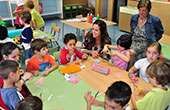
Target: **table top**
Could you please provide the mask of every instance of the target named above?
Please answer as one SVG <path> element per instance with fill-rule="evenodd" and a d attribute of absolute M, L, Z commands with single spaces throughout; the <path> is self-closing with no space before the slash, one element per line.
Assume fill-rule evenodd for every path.
<path fill-rule="evenodd" d="M 37 77 L 33 77 L 33 80 L 29 81 L 26 82 L 27 85 L 32 94 L 38 96 L 42 93 L 43 109 L 46 110 L 50 110 L 54 109 L 61 108 L 65 110 L 86 110 L 86 101 L 84 100 L 84 96 L 85 92 L 89 90 L 92 91 L 92 95 L 93 95 L 97 92 L 86 83 L 79 78 L 79 82 L 75 84 L 65 81 L 64 78 L 63 74 L 60 73 L 58 69 L 49 74 L 48 76 L 44 77 L 43 76 L 44 80 L 41 84 L 37 85 L 35 83 L 41 78 L 41 74 Z M 103 110 L 103 108 L 99 107 L 93 107 L 93 110 Z M 104 97 L 101 95 L 96 98 L 104 101 Z M 53 97 L 48 101 L 47 102 L 48 98 L 52 93 L 53 95 Z M 59 67 L 63 67 L 62 65 Z"/>
<path fill-rule="evenodd" d="M 63 23 L 69 25 L 73 27 L 78 28 L 82 30 L 84 30 L 93 28 L 93 24 L 92 24 L 85 22 L 80 21 L 77 17 L 76 19 L 62 20 L 60 21 Z M 105 19 L 105 21 L 107 25 L 108 26 L 117 24 L 117 23 L 110 21 L 106 21 Z"/>

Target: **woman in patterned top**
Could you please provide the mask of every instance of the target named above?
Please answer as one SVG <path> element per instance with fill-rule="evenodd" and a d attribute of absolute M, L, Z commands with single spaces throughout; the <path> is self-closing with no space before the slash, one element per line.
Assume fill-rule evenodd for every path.
<path fill-rule="evenodd" d="M 95 58 L 100 56 L 103 57 L 103 55 L 101 55 L 101 52 L 104 47 L 105 44 L 111 44 L 111 39 L 108 34 L 107 29 L 106 23 L 104 21 L 100 20 L 96 20 L 93 24 L 93 29 L 85 35 L 85 42 L 84 40 L 83 45 L 81 49 L 82 53 L 86 53 L 90 55 Z"/>

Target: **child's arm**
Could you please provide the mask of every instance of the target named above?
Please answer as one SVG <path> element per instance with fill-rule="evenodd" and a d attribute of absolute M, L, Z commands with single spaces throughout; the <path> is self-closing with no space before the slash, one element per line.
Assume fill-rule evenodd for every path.
<path fill-rule="evenodd" d="M 59 63 L 55 62 L 52 67 L 48 69 L 41 74 L 44 76 L 46 76 L 51 72 L 58 68 L 58 64 Z"/>
<path fill-rule="evenodd" d="M 135 110 L 138 110 L 136 106 L 136 103 L 134 94 L 132 93 L 131 101 Z"/>
<path fill-rule="evenodd" d="M 81 53 L 79 50 L 75 49 L 75 52 L 78 57 L 79 58 L 85 60 L 88 58 L 85 54 Z"/>
<path fill-rule="evenodd" d="M 13 12 L 13 14 L 15 14 L 19 13 L 23 11 L 22 9 L 17 10 L 16 8 Z"/>
<path fill-rule="evenodd" d="M 72 54 L 74 54 L 74 52 L 70 51 L 69 51 L 68 55 L 65 49 L 63 48 L 60 53 L 60 60 L 61 64 L 65 64 L 69 62 L 70 59 Z"/>
<path fill-rule="evenodd" d="M 133 72 L 132 73 L 136 71 L 137 70 L 135 66 L 131 67 L 129 70 L 129 72 Z"/>
<path fill-rule="evenodd" d="M 117 46 L 109 45 L 110 44 L 105 44 L 104 46 L 104 50 L 103 48 L 102 52 L 105 53 L 110 49 L 116 50 L 117 48 Z"/>
<path fill-rule="evenodd" d="M 112 51 L 111 54 L 113 56 L 117 56 L 121 58 L 123 60 L 127 62 L 131 61 L 130 60 L 130 52 L 126 52 L 124 56 L 122 53 L 121 53 L 117 51 Z"/>
<path fill-rule="evenodd" d="M 34 18 L 33 22 L 34 28 L 37 30 L 39 30 L 37 26 L 36 20 Z"/>

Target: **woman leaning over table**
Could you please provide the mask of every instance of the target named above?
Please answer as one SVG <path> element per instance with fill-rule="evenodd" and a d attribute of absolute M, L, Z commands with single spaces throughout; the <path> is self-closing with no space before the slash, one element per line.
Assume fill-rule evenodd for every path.
<path fill-rule="evenodd" d="M 138 7 L 139 13 L 135 15 L 132 16 L 130 26 L 131 26 L 132 42 L 131 48 L 132 50 L 132 54 L 136 56 L 139 56 L 137 55 L 142 54 L 141 57 L 145 57 L 145 52 L 146 46 L 150 43 L 154 41 L 159 41 L 161 38 L 164 31 L 161 21 L 159 18 L 154 16 L 148 13 L 151 11 L 151 4 L 150 0 L 140 0 L 137 6 Z"/>
<path fill-rule="evenodd" d="M 85 35 L 85 41 L 83 43 L 81 50 L 84 53 L 86 53 L 90 55 L 95 58 L 96 57 L 101 56 L 103 57 L 101 53 L 100 53 L 104 47 L 105 44 L 111 44 L 111 39 L 108 34 L 107 30 L 107 26 L 105 22 L 101 20 L 96 20 L 93 24 L 93 28 L 89 33 L 88 31 Z"/>

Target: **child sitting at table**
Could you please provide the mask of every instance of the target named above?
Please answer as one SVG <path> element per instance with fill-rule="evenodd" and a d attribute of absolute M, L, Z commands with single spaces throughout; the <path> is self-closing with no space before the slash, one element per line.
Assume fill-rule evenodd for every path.
<path fill-rule="evenodd" d="M 41 74 L 44 76 L 46 76 L 51 72 L 58 68 L 58 64 L 57 63 L 48 53 L 47 45 L 46 41 L 45 41 L 41 39 L 36 39 L 32 41 L 31 44 L 31 48 L 35 55 L 31 58 L 30 59 L 28 62 L 26 69 L 26 70 L 31 72 L 32 73 L 36 76 L 40 74 L 41 71 L 45 71 Z"/>
<path fill-rule="evenodd" d="M 31 40 L 32 42 L 33 36 L 33 32 L 30 25 L 31 18 L 31 14 L 27 11 L 26 11 L 19 13 L 19 20 L 21 24 L 24 24 L 24 27 L 22 33 L 22 37 L 20 36 L 16 36 L 16 39 L 20 42 L 22 42 L 25 49 L 26 57 L 26 59 L 28 59 L 32 57 L 33 56 L 33 52 L 31 51 L 30 44 Z"/>
<path fill-rule="evenodd" d="M 27 0 L 25 3 L 25 5 L 27 9 L 31 14 L 32 18 L 31 25 L 31 27 L 37 29 L 35 30 L 39 30 L 44 31 L 44 27 L 45 23 L 43 19 L 39 13 L 40 12 L 37 12 L 34 8 L 34 4 L 32 0 Z"/>
<path fill-rule="evenodd" d="M 67 63 L 70 62 L 75 61 L 77 57 L 81 59 L 86 60 L 87 58 L 87 56 L 86 55 L 81 53 L 81 52 L 77 50 L 75 46 L 76 46 L 76 44 L 77 40 L 75 35 L 71 33 L 69 33 L 65 35 L 64 39 L 64 43 L 65 47 L 63 47 L 62 51 L 61 49 L 60 58 L 60 62 L 62 65 Z"/>
<path fill-rule="evenodd" d="M 105 93 L 105 101 L 103 102 L 97 100 L 93 101 L 93 97 L 91 95 L 91 91 L 88 91 L 86 92 L 84 97 L 87 103 L 87 110 L 91 110 L 91 105 L 104 107 L 107 110 L 124 110 L 128 108 L 129 108 L 128 103 L 131 97 L 131 93 L 132 94 L 130 86 L 126 83 L 122 81 L 118 81 L 114 82 L 110 87 L 109 86 L 106 92 Z"/>
<path fill-rule="evenodd" d="M 4 84 L 2 85 L 0 90 L 0 94 L 2 98 L 3 103 L 6 105 L 9 110 L 14 110 L 16 105 L 20 100 L 24 99 L 24 98 L 19 91 L 18 91 L 16 86 L 14 86 L 14 83 L 17 83 L 19 81 L 20 71 L 18 63 L 14 61 L 10 60 L 5 60 L 0 63 L 0 77 L 4 80 Z"/>
<path fill-rule="evenodd" d="M 121 35 L 117 41 L 117 46 L 116 46 L 105 44 L 104 49 L 101 51 L 105 54 L 107 53 L 109 49 L 113 49 L 118 51 L 112 51 L 111 54 L 112 57 L 111 58 L 112 62 L 117 66 L 122 69 L 126 70 L 128 65 L 128 63 L 130 60 L 130 55 L 131 51 L 130 53 L 130 48 L 132 40 L 131 41 L 131 36 L 127 34 L 122 34 L 124 35 Z"/>
<path fill-rule="evenodd" d="M 169 64 L 166 62 L 157 60 L 157 61 L 152 62 L 147 68 L 146 72 L 149 77 L 151 84 L 154 88 L 152 88 L 152 91 L 147 93 L 144 97 L 143 99 L 139 100 L 135 103 L 135 94 L 132 95 L 132 102 L 134 106 L 135 109 L 142 110 L 165 110 L 168 106 L 170 103 L 170 89 L 166 86 L 170 81 L 170 64 Z M 131 87 L 134 88 L 134 86 Z"/>
<path fill-rule="evenodd" d="M 139 70 L 139 77 L 149 83 L 149 78 L 147 74 L 146 73 L 146 69 L 150 63 L 151 63 L 156 60 L 158 60 L 160 55 L 161 55 L 161 44 L 160 46 L 159 42 L 153 42 L 149 44 L 146 48 L 146 54 L 147 58 L 143 58 L 139 60 L 135 63 L 133 67 L 130 68 L 129 72 L 136 72 L 134 71 Z"/>

